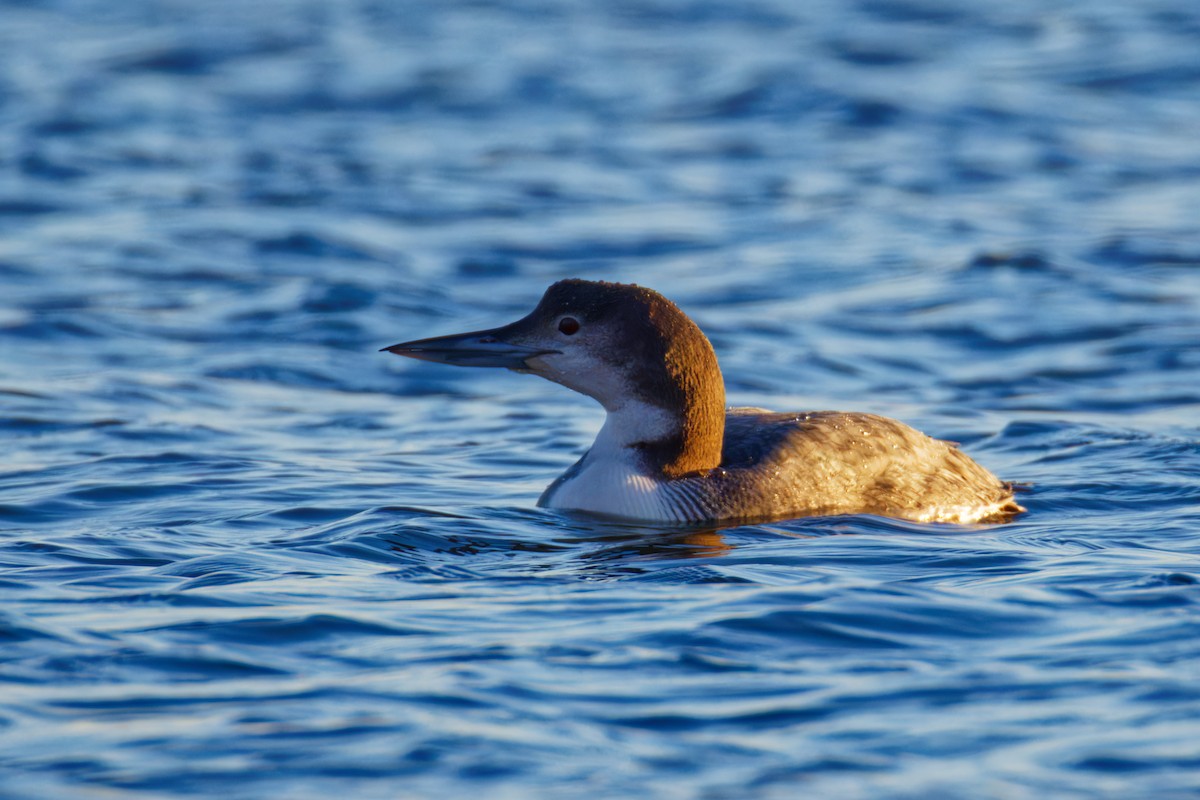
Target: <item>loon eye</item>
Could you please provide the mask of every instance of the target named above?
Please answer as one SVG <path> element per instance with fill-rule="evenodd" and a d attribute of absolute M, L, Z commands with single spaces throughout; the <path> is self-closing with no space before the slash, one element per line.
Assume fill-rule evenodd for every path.
<path fill-rule="evenodd" d="M 559 321 L 558 330 L 562 333 L 569 336 L 577 333 L 580 329 L 580 323 L 575 319 L 571 317 L 565 317 Z"/>

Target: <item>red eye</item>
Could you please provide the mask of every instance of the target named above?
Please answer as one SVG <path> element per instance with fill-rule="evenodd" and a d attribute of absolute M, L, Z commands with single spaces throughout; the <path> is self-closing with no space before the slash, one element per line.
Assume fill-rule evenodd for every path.
<path fill-rule="evenodd" d="M 580 324 L 576 319 L 569 317 L 565 317 L 558 323 L 558 330 L 565 335 L 573 335 L 580 330 Z"/>

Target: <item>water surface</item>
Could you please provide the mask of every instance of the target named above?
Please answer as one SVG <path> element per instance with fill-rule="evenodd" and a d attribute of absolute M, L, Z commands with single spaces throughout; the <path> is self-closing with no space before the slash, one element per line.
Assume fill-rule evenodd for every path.
<path fill-rule="evenodd" d="M 0 1 L 0 290 L 0 797 L 608 797 L 1187 797 L 1200 789 L 1200 163 L 1200 13 L 1191 2 L 1011 2 L 995 8 L 948 0 L 721 4 L 694 0 L 271 3 Z M 954 441 L 1001 476 L 1027 484 L 1028 514 L 1009 526 L 958 528 L 854 516 L 710 531 L 665 530 L 591 521 L 535 508 L 536 495 L 586 448 L 602 419 L 591 401 L 531 377 L 418 364 L 375 352 L 396 341 L 505 323 L 529 310 L 549 282 L 568 276 L 642 282 L 672 297 L 707 330 L 721 359 L 731 402 L 786 410 L 836 408 L 887 414 Z"/>

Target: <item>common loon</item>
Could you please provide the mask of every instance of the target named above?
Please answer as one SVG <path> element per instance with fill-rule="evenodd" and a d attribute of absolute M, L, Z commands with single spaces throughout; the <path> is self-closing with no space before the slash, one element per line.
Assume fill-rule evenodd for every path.
<path fill-rule="evenodd" d="M 722 375 L 709 340 L 688 316 L 658 292 L 636 285 L 568 279 L 551 285 L 530 315 L 500 328 L 418 340 L 386 347 L 385 351 L 416 359 L 461 366 L 498 367 L 538 375 L 598 400 L 608 415 L 590 450 L 542 493 L 537 505 L 650 522 L 697 523 L 738 520 L 775 520 L 814 515 L 873 514 L 919 521 L 966 523 L 1007 521 L 1024 510 L 1014 499 L 1011 484 L 1002 482 L 950 443 L 934 439 L 898 421 L 866 413 L 826 411 L 774 413 L 758 408 L 726 408 Z"/>

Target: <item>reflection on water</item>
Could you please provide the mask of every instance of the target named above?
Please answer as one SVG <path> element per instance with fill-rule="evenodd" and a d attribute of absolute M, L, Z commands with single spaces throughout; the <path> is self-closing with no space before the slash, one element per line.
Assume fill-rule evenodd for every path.
<path fill-rule="evenodd" d="M 717 557 L 732 549 L 732 545 L 727 544 L 717 529 L 685 530 L 666 531 L 654 528 L 619 527 L 615 525 L 611 531 L 597 530 L 593 533 L 573 537 L 569 540 L 572 544 L 583 545 L 590 549 L 580 557 L 590 561 L 636 561 L 644 559 L 653 561 L 664 558 L 690 558 Z"/>
<path fill-rule="evenodd" d="M 1196 157 L 1199 10 L 1190 2 L 1056 4 L 881 0 L 853 4 L 671 0 L 452 3 L 0 2 L 0 642 L 0 751 L 3 797 L 581 797 L 837 797 L 1184 797 L 1197 795 L 1200 480 L 1200 198 Z M 998 475 L 1030 485 L 1013 525 L 957 528 L 858 516 L 706 529 L 649 529 L 536 509 L 536 496 L 590 444 L 603 415 L 587 400 L 533 378 L 392 362 L 379 346 L 524 314 L 555 278 L 635 280 L 668 294 L 711 335 L 734 403 L 785 410 L 835 408 L 881 413 L 956 442 Z"/>

